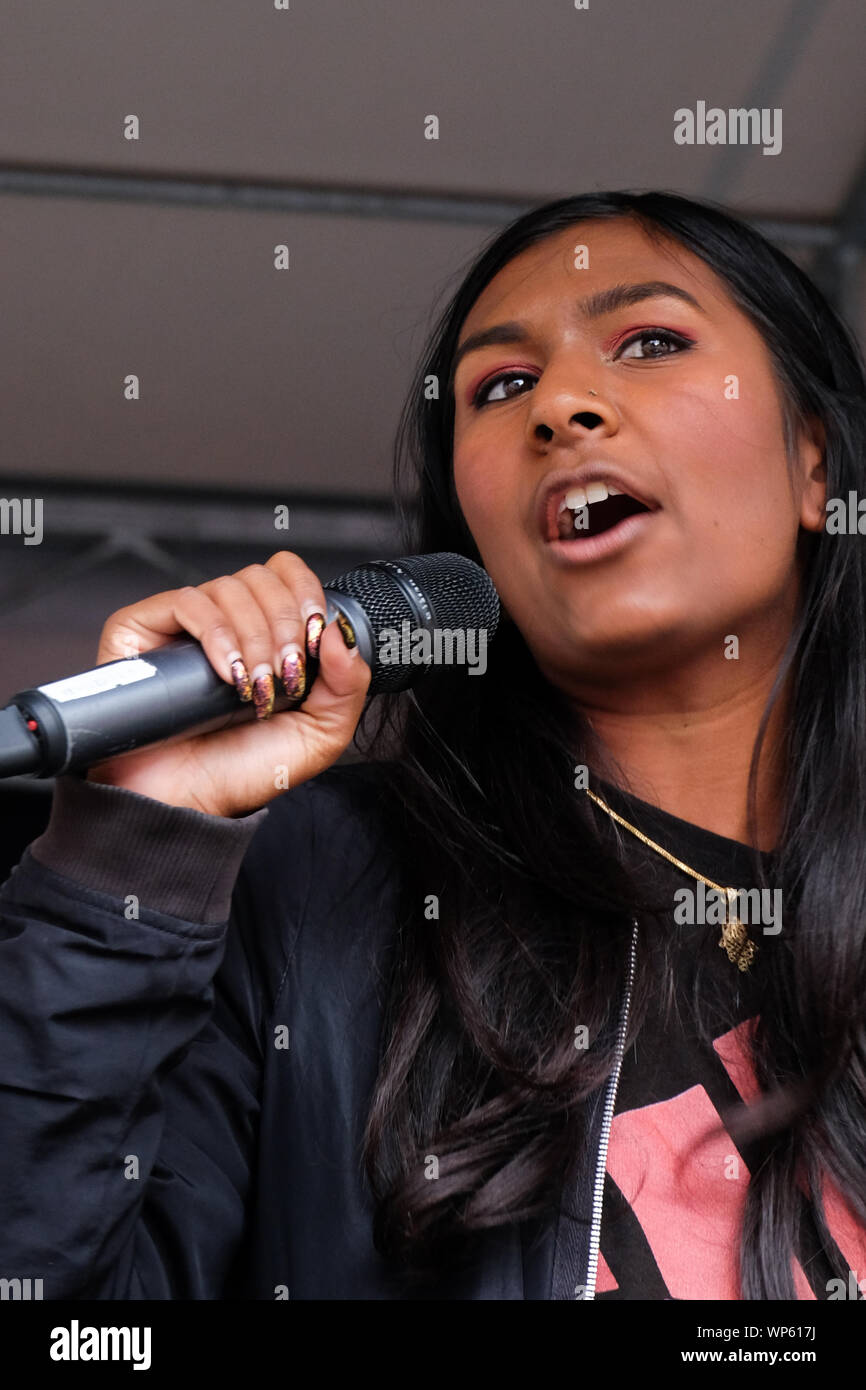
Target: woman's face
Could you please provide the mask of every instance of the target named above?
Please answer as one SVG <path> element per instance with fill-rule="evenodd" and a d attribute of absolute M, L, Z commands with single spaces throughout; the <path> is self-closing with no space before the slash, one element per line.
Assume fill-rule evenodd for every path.
<path fill-rule="evenodd" d="M 710 267 L 676 243 L 655 244 L 630 220 L 580 223 L 539 243 L 510 262 L 483 291 L 461 329 L 459 348 L 480 332 L 509 323 L 494 340 L 461 356 L 455 374 L 454 475 L 460 506 L 500 597 L 547 676 L 566 688 L 613 679 L 625 671 L 665 669 L 704 652 L 723 661 L 726 637 L 766 646 L 772 634 L 787 635 L 797 596 L 796 544 L 799 528 L 821 530 L 825 514 L 820 443 L 803 436 L 792 469 L 786 456 L 781 398 L 764 342 Z M 588 247 L 588 266 L 576 269 L 576 247 Z"/>

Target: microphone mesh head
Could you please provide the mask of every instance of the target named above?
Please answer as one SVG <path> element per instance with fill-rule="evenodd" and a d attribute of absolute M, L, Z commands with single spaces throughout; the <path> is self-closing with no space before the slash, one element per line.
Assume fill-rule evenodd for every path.
<path fill-rule="evenodd" d="M 382 629 L 395 629 L 400 633 L 402 621 L 408 621 L 412 629 L 423 626 L 452 630 L 485 629 L 488 642 L 496 632 L 500 610 L 499 600 L 492 582 L 484 569 L 464 556 L 448 551 L 363 564 L 330 581 L 324 588 L 354 598 L 365 611 L 375 638 Z M 370 688 L 376 692 L 394 691 L 406 688 L 429 668 L 423 665 L 408 668 L 400 663 L 383 664 L 376 660 Z"/>

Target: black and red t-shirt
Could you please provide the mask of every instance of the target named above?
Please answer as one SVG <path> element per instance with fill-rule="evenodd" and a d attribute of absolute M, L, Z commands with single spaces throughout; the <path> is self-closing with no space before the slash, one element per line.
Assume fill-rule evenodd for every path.
<path fill-rule="evenodd" d="M 761 985 L 785 930 L 783 902 L 780 933 L 763 934 L 762 924 L 749 924 L 749 934 L 760 949 L 750 971 L 741 973 L 719 946 L 720 926 L 699 923 L 675 925 L 672 999 L 658 999 L 623 1061 L 608 1154 L 596 1296 L 601 1299 L 737 1299 L 741 1218 L 750 1174 L 762 1157 L 759 1142 L 738 1148 L 725 1127 L 726 1112 L 757 1097 L 757 1089 L 745 1042 L 760 1012 Z M 604 786 L 602 792 L 611 807 L 672 854 L 719 885 L 748 889 L 756 885 L 750 849 Z M 804 1199 L 799 1258 L 793 1268 L 795 1287 L 801 1300 L 841 1296 Z M 621 828 L 617 833 L 630 863 L 660 902 L 669 902 L 672 920 L 677 888 L 697 889 L 696 882 Z M 862 1280 L 866 1275 L 866 1231 L 828 1178 L 825 1189 L 826 1220 L 843 1262 Z M 705 1037 L 695 1024 L 695 990 L 709 1019 Z M 773 855 L 763 855 L 768 881 L 773 886 Z"/>

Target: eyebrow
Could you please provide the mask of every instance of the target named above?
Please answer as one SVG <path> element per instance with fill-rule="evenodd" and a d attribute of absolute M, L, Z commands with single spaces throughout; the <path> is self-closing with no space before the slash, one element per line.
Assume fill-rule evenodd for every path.
<path fill-rule="evenodd" d="M 595 319 L 649 299 L 663 296 L 679 298 L 702 313 L 706 312 L 694 297 L 679 286 L 661 280 L 629 284 L 622 283 L 593 293 L 577 303 L 578 314 L 588 319 Z M 529 325 L 519 321 L 507 321 L 470 335 L 456 351 L 452 368 L 452 379 L 459 364 L 465 355 L 491 345 L 513 345 L 527 342 L 530 336 Z"/>

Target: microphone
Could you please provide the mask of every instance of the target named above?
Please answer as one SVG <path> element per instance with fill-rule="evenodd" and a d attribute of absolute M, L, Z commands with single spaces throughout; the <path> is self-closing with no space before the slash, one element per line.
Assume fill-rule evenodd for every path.
<path fill-rule="evenodd" d="M 40 778 L 83 770 L 102 760 L 189 731 L 201 732 L 254 718 L 254 707 L 241 702 L 236 690 L 217 675 L 200 644 L 192 638 L 182 638 L 142 654 L 107 662 L 89 671 L 16 694 L 0 713 L 0 778 L 33 774 Z M 455 642 L 465 650 L 470 633 L 485 644 L 496 632 L 500 610 L 497 593 L 487 573 L 472 561 L 457 553 L 439 553 L 365 562 L 324 585 L 328 622 L 342 613 L 354 629 L 360 653 L 372 670 L 370 694 L 397 692 L 411 687 L 429 672 L 437 643 L 445 664 L 453 664 Z M 283 693 L 275 698 L 275 713 L 296 705 Z"/>

